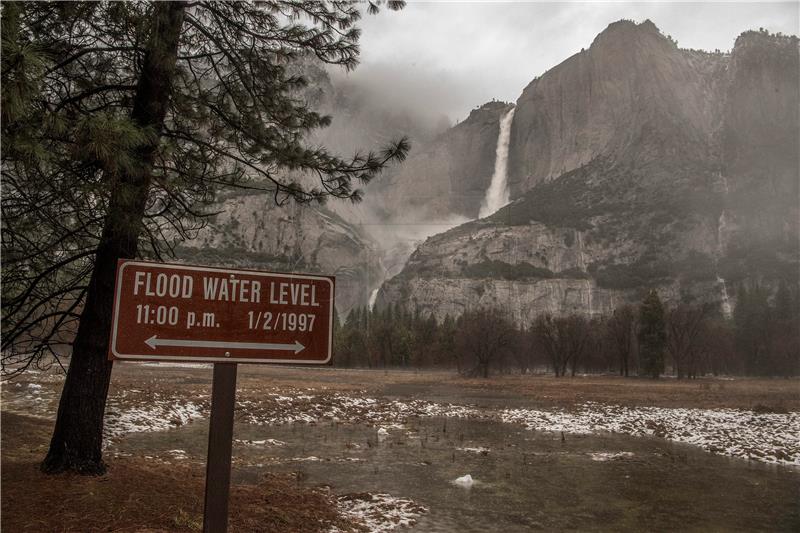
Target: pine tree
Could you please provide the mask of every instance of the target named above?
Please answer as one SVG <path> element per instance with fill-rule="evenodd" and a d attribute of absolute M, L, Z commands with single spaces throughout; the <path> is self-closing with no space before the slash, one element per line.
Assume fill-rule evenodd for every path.
<path fill-rule="evenodd" d="M 737 304 L 734 310 L 735 342 L 736 349 L 744 365 L 745 373 L 749 375 L 767 375 L 773 373 L 772 350 L 772 311 L 769 305 L 767 289 L 758 283 L 754 283 L 747 287 L 743 286 L 738 293 Z"/>
<path fill-rule="evenodd" d="M 391 162 L 404 159 L 409 147 L 404 138 L 378 153 L 357 154 L 346 159 L 305 143 L 306 133 L 329 124 L 331 119 L 312 110 L 296 95 L 307 83 L 288 69 L 292 62 L 307 56 L 352 70 L 359 58 L 358 4 L 301 0 L 275 0 L 263 2 L 24 2 L 2 5 L 3 256 L 3 354 L 23 354 L 22 369 L 73 334 L 72 353 L 51 444 L 42 468 L 49 473 L 69 470 L 91 474 L 105 471 L 101 453 L 103 416 L 112 366 L 106 359 L 117 259 L 144 256 L 159 259 L 168 256 L 176 241 L 192 235 L 221 186 L 261 190 L 280 206 L 290 202 L 321 202 L 330 197 L 359 201 L 362 193 L 355 185 L 369 182 Z M 402 7 L 403 2 L 386 2 L 391 9 Z M 367 3 L 370 13 L 378 9 L 374 3 Z"/>
<path fill-rule="evenodd" d="M 655 379 L 659 377 L 664 371 L 664 354 L 666 343 L 666 337 L 664 309 L 656 290 L 651 290 L 644 299 L 640 306 L 638 339 L 640 348 L 640 366 L 642 373 Z"/>

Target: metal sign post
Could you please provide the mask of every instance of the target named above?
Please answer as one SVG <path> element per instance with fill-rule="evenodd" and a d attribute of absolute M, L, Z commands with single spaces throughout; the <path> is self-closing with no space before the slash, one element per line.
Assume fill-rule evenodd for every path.
<path fill-rule="evenodd" d="M 109 354 L 111 360 L 194 361 L 214 363 L 204 510 L 204 532 L 223 533 L 227 530 L 233 422 L 236 386 L 237 363 L 325 364 L 331 359 L 334 304 L 334 278 L 326 276 L 272 273 L 219 268 L 122 260 L 118 263 Z"/>

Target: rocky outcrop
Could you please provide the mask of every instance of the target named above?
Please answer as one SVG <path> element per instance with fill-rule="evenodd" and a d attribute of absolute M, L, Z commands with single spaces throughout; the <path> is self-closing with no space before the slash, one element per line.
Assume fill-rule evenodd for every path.
<path fill-rule="evenodd" d="M 512 128 L 509 161 L 509 184 L 515 197 L 542 181 L 552 179 L 587 164 L 599 156 L 623 158 L 632 156 L 698 158 L 707 158 L 710 137 L 715 121 L 714 74 L 723 68 L 727 60 L 724 55 L 682 51 L 649 21 L 639 24 L 624 20 L 612 24 L 596 38 L 589 49 L 581 51 L 530 83 L 517 101 L 517 110 Z"/>
<path fill-rule="evenodd" d="M 220 199 L 218 206 L 220 213 L 193 239 L 180 246 L 177 251 L 178 258 L 189 263 L 208 265 L 220 265 L 290 273 L 319 273 L 336 276 L 336 306 L 340 314 L 346 314 L 352 307 L 366 304 L 370 294 L 382 281 L 384 274 L 377 249 L 361 231 L 335 214 L 322 207 L 292 204 L 276 208 L 270 195 L 230 193 Z"/>
<path fill-rule="evenodd" d="M 764 262 L 772 263 L 772 268 L 778 267 L 780 256 L 796 255 L 800 236 L 798 229 L 800 201 L 800 80 L 797 37 L 774 37 L 763 32 L 746 32 L 738 38 L 732 55 L 729 73 L 730 79 L 725 96 L 723 127 L 721 133 L 722 175 L 725 179 L 725 210 L 727 230 L 722 236 L 726 257 L 725 267 L 730 278 L 740 277 L 765 268 Z"/>
<path fill-rule="evenodd" d="M 645 291 L 656 287 L 666 301 L 717 302 L 724 314 L 739 282 L 751 280 L 769 284 L 781 279 L 795 283 L 800 266 L 798 200 L 798 89 L 800 78 L 797 39 L 751 32 L 741 35 L 730 55 L 680 49 L 649 21 L 639 24 L 623 21 L 611 25 L 591 46 L 533 81 L 518 100 L 512 128 L 508 170 L 513 202 L 488 218 L 474 221 L 429 239 L 413 253 L 402 273 L 383 284 L 377 305 L 393 303 L 428 310 L 441 317 L 477 305 L 497 305 L 509 309 L 517 320 L 525 322 L 540 312 L 601 314 L 622 303 L 639 301 Z"/>
<path fill-rule="evenodd" d="M 650 166 L 642 171 L 599 160 L 548 183 L 541 184 L 490 217 L 469 223 L 428 239 L 412 255 L 403 271 L 384 284 L 378 297 L 379 306 L 394 302 L 431 311 L 441 318 L 454 310 L 483 305 L 499 305 L 523 322 L 544 311 L 556 314 L 578 312 L 589 315 L 606 314 L 619 304 L 638 302 L 649 287 L 658 287 L 665 300 L 720 300 L 722 295 L 716 273 L 717 224 L 720 202 L 708 202 L 715 194 L 714 173 L 697 168 L 664 170 Z M 650 192 L 638 184 L 648 184 Z"/>

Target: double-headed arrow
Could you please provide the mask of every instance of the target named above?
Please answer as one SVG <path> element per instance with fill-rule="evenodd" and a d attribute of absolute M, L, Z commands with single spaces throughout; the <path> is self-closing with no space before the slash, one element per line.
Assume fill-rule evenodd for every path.
<path fill-rule="evenodd" d="M 291 344 L 267 343 L 233 342 L 193 340 L 167 339 L 159 339 L 156 334 L 144 341 L 153 351 L 159 346 L 176 346 L 181 347 L 204 348 L 243 349 L 265 350 L 286 351 L 292 351 L 297 354 L 306 348 L 298 340 Z"/>

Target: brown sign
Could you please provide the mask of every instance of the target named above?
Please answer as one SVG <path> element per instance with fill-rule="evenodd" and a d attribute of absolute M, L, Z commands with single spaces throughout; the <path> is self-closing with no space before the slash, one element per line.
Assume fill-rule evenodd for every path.
<path fill-rule="evenodd" d="M 334 304 L 334 277 L 271 273 L 124 260 L 120 260 L 117 267 L 115 296 L 109 354 L 110 359 L 252 363 L 324 364 L 330 361 Z"/>

